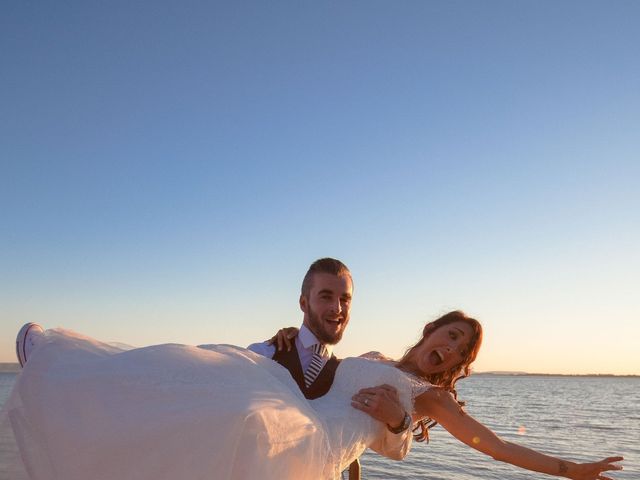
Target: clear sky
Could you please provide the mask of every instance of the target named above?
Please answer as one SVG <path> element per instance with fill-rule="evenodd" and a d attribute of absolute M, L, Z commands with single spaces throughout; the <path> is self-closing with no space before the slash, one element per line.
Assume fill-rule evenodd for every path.
<path fill-rule="evenodd" d="M 26 320 L 71 328 L 104 340 L 140 345 L 164 342 L 246 344 L 269 337 L 281 326 L 301 323 L 297 301 L 302 277 L 311 261 L 324 256 L 340 257 L 353 271 L 356 288 L 350 326 L 337 352 L 341 357 L 375 349 L 396 357 L 417 338 L 424 322 L 457 307 L 483 321 L 486 340 L 475 370 L 511 370 L 556 373 L 640 374 L 640 56 L 639 1 L 494 1 L 480 2 L 378 1 L 186 2 L 88 0 L 57 2 L 4 1 L 0 9 L 0 361 L 14 361 L 14 334 Z"/>

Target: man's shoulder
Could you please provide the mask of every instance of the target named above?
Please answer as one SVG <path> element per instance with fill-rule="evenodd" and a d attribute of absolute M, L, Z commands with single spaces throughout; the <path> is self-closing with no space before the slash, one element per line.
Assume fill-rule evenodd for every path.
<path fill-rule="evenodd" d="M 248 346 L 247 349 L 261 355 L 272 359 L 275 354 L 276 350 L 275 346 L 267 341 L 263 341 L 265 342 L 260 342 L 254 343 Z"/>

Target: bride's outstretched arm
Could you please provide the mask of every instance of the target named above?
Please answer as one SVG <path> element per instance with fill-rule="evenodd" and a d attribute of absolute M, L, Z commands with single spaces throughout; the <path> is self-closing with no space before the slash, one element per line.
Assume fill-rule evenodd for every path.
<path fill-rule="evenodd" d="M 623 457 L 610 457 L 597 462 L 581 464 L 557 458 L 501 439 L 493 432 L 482 424 L 465 413 L 450 393 L 434 387 L 416 398 L 416 412 L 423 417 L 429 417 L 437 421 L 456 438 L 469 446 L 498 460 L 526 469 L 552 475 L 570 478 L 576 480 L 605 480 L 610 479 L 601 472 L 623 469 L 612 462 L 622 461 Z"/>

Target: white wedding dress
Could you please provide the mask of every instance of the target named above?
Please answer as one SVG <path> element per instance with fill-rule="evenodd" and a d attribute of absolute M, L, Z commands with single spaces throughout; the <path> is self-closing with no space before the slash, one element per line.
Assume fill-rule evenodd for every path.
<path fill-rule="evenodd" d="M 386 383 L 396 387 L 406 411 L 411 411 L 414 396 L 429 387 L 415 378 L 385 363 L 359 358 L 345 358 L 339 366 L 331 390 L 317 400 L 306 400 L 286 369 L 269 359 L 237 347 L 221 345 L 209 349 L 171 344 L 134 349 L 102 343 L 66 330 L 50 330 L 29 359 L 0 415 L 0 478 L 42 480 L 150 480 L 333 479 L 368 447 L 385 433 L 386 426 L 350 406 L 352 395 L 360 389 Z"/>

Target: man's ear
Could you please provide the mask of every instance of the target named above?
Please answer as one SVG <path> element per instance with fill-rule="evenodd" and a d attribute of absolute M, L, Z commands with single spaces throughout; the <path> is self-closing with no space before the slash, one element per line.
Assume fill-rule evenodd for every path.
<path fill-rule="evenodd" d="M 301 294 L 299 298 L 299 305 L 302 312 L 306 314 L 308 309 L 308 302 L 307 298 L 303 295 Z"/>

